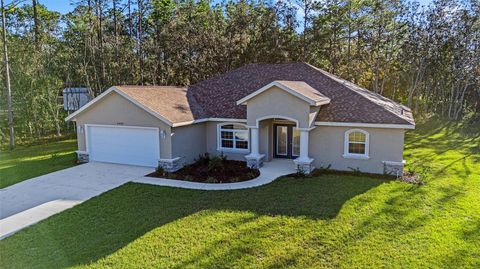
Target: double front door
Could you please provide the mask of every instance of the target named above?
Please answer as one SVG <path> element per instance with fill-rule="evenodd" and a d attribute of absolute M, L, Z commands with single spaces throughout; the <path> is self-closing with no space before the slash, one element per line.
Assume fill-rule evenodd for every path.
<path fill-rule="evenodd" d="M 298 157 L 300 153 L 300 132 L 294 125 L 280 124 L 274 124 L 274 158 L 288 158 L 292 159 Z"/>

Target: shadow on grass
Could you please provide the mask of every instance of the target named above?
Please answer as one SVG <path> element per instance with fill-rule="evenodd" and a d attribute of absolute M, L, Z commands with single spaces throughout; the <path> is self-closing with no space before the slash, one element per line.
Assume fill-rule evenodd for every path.
<path fill-rule="evenodd" d="M 9 164 L 5 164 L 3 168 L 0 168 L 1 179 L 0 180 L 0 188 L 4 188 L 22 181 L 38 176 L 53 172 L 70 167 L 76 165 L 76 157 L 75 153 L 69 153 L 61 155 L 57 155 L 56 153 L 52 153 L 51 155 L 44 158 L 35 159 L 31 160 L 24 160 Z"/>
<path fill-rule="evenodd" d="M 20 146 L 11 151 L 7 150 L 0 154 L 0 188 L 4 188 L 27 179 L 45 174 L 76 165 L 76 159 L 74 151 L 76 148 L 76 140 L 63 140 L 44 145 L 41 144 L 28 146 Z"/>
<path fill-rule="evenodd" d="M 469 161 L 479 162 L 478 148 L 470 146 L 478 141 L 478 136 L 457 135 L 452 127 L 421 128 L 419 134 L 410 134 L 408 148 L 418 160 L 428 163 L 434 160 L 437 164 L 435 172 L 441 180 L 429 182 L 425 187 L 417 188 L 402 184 L 389 184 L 376 188 L 386 181 L 362 177 L 329 175 L 316 178 L 302 179 L 283 178 L 263 187 L 234 191 L 200 191 L 151 186 L 130 183 L 111 191 L 55 216 L 0 242 L 0 268 L 31 267 L 54 268 L 89 264 L 115 253 L 151 231 L 171 226 L 167 224 L 180 220 L 190 229 L 210 229 L 209 236 L 216 235 L 218 225 L 233 226 L 234 232 L 213 239 L 198 251 L 175 262 L 178 268 L 198 265 L 199 259 L 204 267 L 216 267 L 209 253 L 214 252 L 228 265 L 232 265 L 244 255 L 254 256 L 261 247 L 262 236 L 286 232 L 281 222 L 272 222 L 266 216 L 293 217 L 315 222 L 316 227 L 300 233 L 302 247 L 291 249 L 274 258 L 266 267 L 294 266 L 309 246 L 320 248 L 323 256 L 314 258 L 332 259 L 334 265 L 339 262 L 337 257 L 347 257 L 358 249 L 341 247 L 364 241 L 381 244 L 380 240 L 402 241 L 392 243 L 387 247 L 400 247 L 394 256 L 411 258 L 427 248 L 425 257 L 434 258 L 436 253 L 431 251 L 434 232 L 436 236 L 457 234 L 467 241 L 477 242 L 479 238 L 479 224 L 467 226 L 471 221 L 474 202 L 457 203 L 470 195 L 475 184 L 473 177 L 478 172 L 477 165 L 470 166 Z M 220 218 L 200 224 L 197 216 L 219 211 L 248 212 L 252 215 L 231 218 Z M 453 249 L 461 249 L 452 260 L 429 260 L 440 267 L 450 267 L 457 264 L 468 264 L 462 257 L 468 251 L 476 251 L 470 243 L 463 250 L 461 246 Z M 342 208 L 356 196 L 354 209 L 367 211 L 338 215 Z M 324 231 L 325 226 L 315 221 L 346 227 L 344 230 Z M 156 249 L 134 249 L 130 251 L 161 251 Z M 452 248 L 447 241 L 439 249 Z M 150 240 L 163 240 L 156 234 Z M 335 237 L 329 242 L 323 237 Z M 173 233 L 165 236 L 173 237 L 177 234 Z M 184 227 L 177 232 L 186 232 Z M 120 259 L 130 258 L 127 254 Z M 349 205 L 345 210 L 353 210 Z M 256 238 L 249 241 L 245 237 Z"/>
<path fill-rule="evenodd" d="M 202 191 L 171 188 L 129 183 L 46 220 L 22 231 L 0 242 L 1 262 L 2 266 L 34 267 L 39 264 L 49 268 L 88 264 L 111 254 L 152 230 L 166 224 L 202 211 L 232 211 L 253 212 L 255 217 L 283 215 L 312 219 L 328 220 L 336 217 L 343 205 L 350 199 L 382 184 L 385 180 L 351 176 L 326 175 L 321 177 L 304 179 L 282 178 L 271 184 L 257 188 L 234 191 Z"/>
<path fill-rule="evenodd" d="M 446 172 L 458 173 L 459 171 L 450 168 L 456 166 L 458 162 L 462 162 L 464 170 L 460 172 L 468 176 L 471 172 L 465 163 L 469 158 L 476 162 L 480 162 L 480 126 L 468 125 L 456 122 L 442 122 L 437 120 L 433 120 L 425 124 L 419 125 L 414 132 L 408 132 L 406 136 L 407 145 L 406 151 L 409 161 L 406 165 L 424 165 L 433 168 L 432 175 L 437 176 L 441 175 Z"/>

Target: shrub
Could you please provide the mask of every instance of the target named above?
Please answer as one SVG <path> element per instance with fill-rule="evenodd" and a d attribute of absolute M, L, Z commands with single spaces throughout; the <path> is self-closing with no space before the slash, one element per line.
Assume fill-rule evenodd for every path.
<path fill-rule="evenodd" d="M 227 159 L 227 157 L 222 151 L 219 156 L 223 161 L 226 161 Z"/>
<path fill-rule="evenodd" d="M 216 156 L 211 158 L 208 164 L 208 167 L 209 171 L 220 171 L 224 169 L 224 159 L 220 156 Z"/>
<path fill-rule="evenodd" d="M 209 177 L 204 181 L 207 183 L 218 183 L 219 181 L 214 177 Z"/>
<path fill-rule="evenodd" d="M 300 178 L 305 178 L 306 176 L 306 172 L 305 174 L 304 170 L 299 167 L 297 167 L 295 177 Z"/>
<path fill-rule="evenodd" d="M 189 181 L 195 181 L 195 178 L 193 176 L 187 175 L 184 177 L 184 180 Z"/>
<path fill-rule="evenodd" d="M 159 167 L 158 165 L 155 171 L 159 174 L 162 175 L 165 175 L 165 171 L 164 168 L 159 165 Z"/>
<path fill-rule="evenodd" d="M 330 164 L 329 164 L 325 167 L 321 166 L 317 168 L 316 168 L 309 174 L 313 177 L 316 177 L 327 173 L 333 171 L 330 169 L 332 165 Z"/>
<path fill-rule="evenodd" d="M 260 175 L 260 171 L 257 169 L 251 169 L 251 171 L 247 173 L 247 177 L 248 179 L 252 179 L 258 177 Z"/>
<path fill-rule="evenodd" d="M 410 165 L 409 165 L 407 169 L 407 173 L 411 174 L 415 174 L 425 179 L 430 175 L 430 172 L 431 168 L 423 163 L 419 162 L 414 162 Z"/>
<path fill-rule="evenodd" d="M 422 163 L 414 162 L 403 172 L 402 176 L 398 177 L 398 180 L 408 183 L 419 185 L 424 185 L 426 184 L 425 180 L 427 180 L 430 175 L 430 167 Z"/>
<path fill-rule="evenodd" d="M 210 161 L 210 157 L 209 153 L 206 153 L 202 154 L 204 155 L 200 154 L 197 160 L 194 161 L 200 165 L 208 165 Z"/>
<path fill-rule="evenodd" d="M 398 177 L 398 180 L 408 183 L 418 185 L 425 185 L 425 182 L 424 182 L 419 174 L 408 172 L 410 171 L 405 171 L 401 177 Z"/>

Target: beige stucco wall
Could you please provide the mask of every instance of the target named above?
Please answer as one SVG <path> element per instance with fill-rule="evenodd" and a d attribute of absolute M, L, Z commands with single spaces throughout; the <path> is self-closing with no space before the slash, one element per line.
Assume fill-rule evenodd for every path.
<path fill-rule="evenodd" d="M 309 119 L 309 127 L 313 127 L 315 123 L 317 116 L 320 110 L 320 106 L 310 106 Z"/>
<path fill-rule="evenodd" d="M 172 154 L 173 158 L 182 157 L 185 163 L 191 163 L 197 158 L 207 152 L 207 142 L 206 129 L 207 123 L 199 123 L 185 126 L 172 128 Z"/>
<path fill-rule="evenodd" d="M 148 113 L 117 93 L 112 91 L 111 93 L 98 101 L 76 117 L 78 149 L 84 151 L 86 150 L 85 139 L 85 124 L 97 124 L 114 125 L 121 124 L 125 126 L 132 126 L 155 127 L 166 132 L 165 138 L 160 138 L 160 158 L 165 159 L 169 159 L 172 157 L 171 150 L 171 128 L 166 124 L 152 115 Z"/>
<path fill-rule="evenodd" d="M 310 105 L 308 103 L 289 93 L 276 87 L 273 87 L 251 99 L 247 103 L 247 122 L 248 126 L 256 126 L 256 120 L 260 118 L 275 115 L 284 116 L 286 119 L 291 118 L 297 120 L 300 128 L 308 128 L 309 126 Z"/>
<path fill-rule="evenodd" d="M 404 135 L 404 130 L 400 129 L 368 128 L 340 127 L 317 126 L 314 130 L 310 131 L 309 142 L 309 153 L 310 157 L 315 159 L 314 163 L 315 167 L 325 167 L 331 164 L 331 169 L 351 171 L 351 168 L 359 168 L 361 172 L 376 173 L 383 173 L 383 165 L 382 161 L 388 161 L 401 162 L 403 159 Z M 344 133 L 350 129 L 361 129 L 368 132 L 370 136 L 369 160 L 359 159 L 349 159 L 342 156 L 344 153 Z"/>
<path fill-rule="evenodd" d="M 214 156 L 220 153 L 217 149 L 217 125 L 223 122 L 208 122 L 195 124 L 187 126 L 171 128 L 163 122 L 116 93 L 112 93 L 96 103 L 76 118 L 78 144 L 79 150 L 85 151 L 85 137 L 84 124 L 98 124 L 134 126 L 157 127 L 166 133 L 165 138 L 160 138 L 160 155 L 162 159 L 169 159 L 177 157 L 184 157 L 185 162 L 190 163 L 201 154 L 207 152 Z M 318 126 L 310 132 L 309 147 L 309 156 L 315 159 L 314 163 L 315 167 L 325 167 L 330 164 L 332 169 L 341 170 L 352 170 L 349 168 L 360 168 L 361 172 L 383 173 L 383 161 L 401 162 L 403 160 L 404 130 L 398 129 L 368 128 L 359 128 L 370 133 L 370 160 L 343 158 L 344 148 L 344 133 L 354 127 L 340 127 Z M 308 126 L 309 115 L 312 111 L 308 104 L 297 98 L 279 89 L 272 89 L 249 101 L 248 106 L 249 125 L 256 125 L 256 118 L 271 115 L 282 115 L 297 119 L 301 128 Z M 273 153 L 273 121 L 269 119 L 261 121 L 259 125 L 260 143 L 260 153 L 266 154 L 266 161 L 271 160 Z M 230 160 L 245 160 L 244 156 L 250 152 L 239 153 L 224 152 Z"/>
<path fill-rule="evenodd" d="M 172 154 L 173 158 L 178 157 L 184 157 L 186 163 L 192 163 L 199 155 L 207 152 L 212 155 L 217 155 L 221 153 L 217 148 L 217 125 L 229 122 L 206 122 L 204 123 L 194 124 L 192 125 L 172 128 Z M 271 160 L 272 152 L 271 140 L 272 134 L 272 120 L 265 120 L 260 123 L 260 152 L 266 154 L 266 160 Z M 244 155 L 250 154 L 248 152 L 237 153 L 233 152 L 223 151 L 228 159 L 245 161 Z"/>

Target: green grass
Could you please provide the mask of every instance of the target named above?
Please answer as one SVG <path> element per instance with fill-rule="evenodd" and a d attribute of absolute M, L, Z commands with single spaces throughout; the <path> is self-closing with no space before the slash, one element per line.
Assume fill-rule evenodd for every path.
<path fill-rule="evenodd" d="M 317 268 L 480 268 L 480 155 L 478 147 L 480 141 L 478 130 L 459 129 L 458 125 L 430 122 L 407 135 L 406 158 L 411 163 L 421 163 L 431 168 L 427 184 L 420 187 L 400 182 L 353 176 L 329 175 L 306 179 L 283 178 L 260 188 L 235 191 L 198 191 L 129 183 L 26 229 L 0 242 L 0 268 L 56 268 L 60 267 L 117 268 L 278 268 L 286 267 Z"/>
<path fill-rule="evenodd" d="M 3 150 L 0 154 L 0 188 L 4 188 L 27 179 L 59 170 L 75 165 L 75 152 L 77 145 L 76 140 L 64 140 L 46 144 L 24 147 L 26 146 L 20 146 L 13 150 Z"/>

